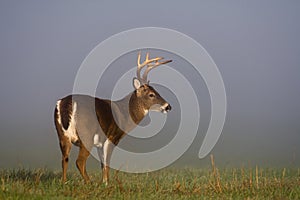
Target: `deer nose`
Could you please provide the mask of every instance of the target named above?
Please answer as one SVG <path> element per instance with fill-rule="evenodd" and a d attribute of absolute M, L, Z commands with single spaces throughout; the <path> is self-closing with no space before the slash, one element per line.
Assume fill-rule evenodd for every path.
<path fill-rule="evenodd" d="M 167 112 L 171 110 L 172 108 L 170 104 L 169 103 L 165 109 Z"/>

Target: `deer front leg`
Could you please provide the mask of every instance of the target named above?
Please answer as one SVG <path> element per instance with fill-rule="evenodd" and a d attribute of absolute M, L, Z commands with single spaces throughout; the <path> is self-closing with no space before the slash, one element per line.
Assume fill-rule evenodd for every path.
<path fill-rule="evenodd" d="M 109 168 L 110 160 L 112 152 L 114 146 L 112 142 L 108 139 L 107 139 L 104 144 L 103 151 L 103 163 L 104 167 L 102 168 L 103 172 L 103 176 L 102 180 L 105 185 L 108 185 L 109 177 Z"/>
<path fill-rule="evenodd" d="M 101 168 L 102 171 L 104 166 L 103 162 L 104 164 L 103 151 L 103 147 L 97 147 L 97 151 L 98 155 Z"/>

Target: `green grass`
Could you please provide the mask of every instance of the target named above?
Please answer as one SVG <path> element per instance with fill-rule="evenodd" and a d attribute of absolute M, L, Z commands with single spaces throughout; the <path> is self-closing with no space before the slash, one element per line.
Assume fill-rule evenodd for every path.
<path fill-rule="evenodd" d="M 115 171 L 111 171 L 110 177 L 111 179 L 109 186 L 105 186 L 100 182 L 101 172 L 89 172 L 92 182 L 89 184 L 85 184 L 80 177 L 79 172 L 72 170 L 68 173 L 68 182 L 64 184 L 61 183 L 61 172 L 57 171 L 50 171 L 46 169 L 37 169 L 33 170 L 27 169 L 5 170 L 0 170 L 0 199 L 161 199 L 261 199 L 300 199 L 300 169 L 271 169 L 255 167 L 253 168 L 232 168 L 218 169 L 213 166 L 209 169 L 183 168 L 181 169 L 169 168 L 154 172 L 141 174 L 132 174 Z"/>

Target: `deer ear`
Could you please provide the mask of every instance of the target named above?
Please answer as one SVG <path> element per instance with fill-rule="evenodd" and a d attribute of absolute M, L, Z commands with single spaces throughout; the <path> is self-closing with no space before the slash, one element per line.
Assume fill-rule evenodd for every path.
<path fill-rule="evenodd" d="M 141 82 L 136 78 L 134 78 L 133 81 L 133 85 L 135 89 L 139 89 L 141 86 Z"/>

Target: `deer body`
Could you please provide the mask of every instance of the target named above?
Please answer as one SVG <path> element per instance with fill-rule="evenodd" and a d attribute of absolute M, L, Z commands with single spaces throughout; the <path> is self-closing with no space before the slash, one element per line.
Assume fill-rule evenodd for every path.
<path fill-rule="evenodd" d="M 86 171 L 86 161 L 90 154 L 91 148 L 97 147 L 98 154 L 103 172 L 102 181 L 107 184 L 109 176 L 109 165 L 110 159 L 114 146 L 117 145 L 122 137 L 138 125 L 143 118 L 147 115 L 150 110 L 166 113 L 172 108 L 146 81 L 147 74 L 152 67 L 167 63 L 165 62 L 160 63 L 157 61 L 163 58 L 157 58 L 149 60 L 147 53 L 146 61 L 142 64 L 139 63 L 140 55 L 139 53 L 138 60 L 137 78 L 133 80 L 135 90 L 122 99 L 117 101 L 113 101 L 105 99 L 101 99 L 85 95 L 69 95 L 57 101 L 54 114 L 54 120 L 59 140 L 60 147 L 62 154 L 62 163 L 63 175 L 62 179 L 65 183 L 69 156 L 72 145 L 73 144 L 79 147 L 79 153 L 76 162 L 77 167 L 85 181 L 88 182 L 89 178 Z M 140 77 L 140 69 L 147 65 L 146 77 L 144 75 L 142 80 Z"/>

